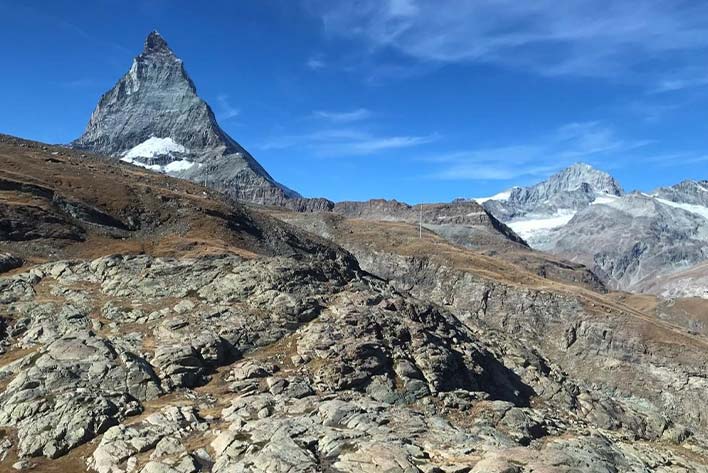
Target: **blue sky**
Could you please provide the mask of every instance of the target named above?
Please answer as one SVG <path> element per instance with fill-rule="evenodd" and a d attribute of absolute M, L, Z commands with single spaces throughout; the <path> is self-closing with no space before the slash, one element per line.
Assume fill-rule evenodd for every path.
<path fill-rule="evenodd" d="M 308 196 L 323 196 L 336 200 L 382 197 L 415 202 L 490 195 L 511 186 L 530 184 L 573 162 L 584 161 L 613 173 L 626 188 L 647 190 L 689 178 L 708 179 L 708 2 L 667 0 L 621 2 L 601 0 L 534 1 L 490 0 L 255 0 L 198 2 L 157 0 L 33 1 L 0 0 L 2 67 L 0 77 L 0 132 L 55 143 L 67 143 L 81 133 L 99 97 L 126 72 L 150 30 L 157 29 L 183 60 L 202 97 L 212 106 L 223 128 L 252 153 L 276 179 Z"/>

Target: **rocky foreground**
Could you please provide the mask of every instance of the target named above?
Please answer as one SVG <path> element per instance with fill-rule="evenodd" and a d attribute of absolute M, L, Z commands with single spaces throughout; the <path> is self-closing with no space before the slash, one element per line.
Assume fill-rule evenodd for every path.
<path fill-rule="evenodd" d="M 685 448 L 698 449 L 691 430 L 658 413 L 653 415 L 581 386 L 521 342 L 515 343 L 501 334 L 487 334 L 441 308 L 396 291 L 390 284 L 361 272 L 352 261 L 274 258 L 250 260 L 229 256 L 193 260 L 157 259 L 147 256 L 110 256 L 87 262 L 53 262 L 1 280 L 5 348 L 13 360 L 3 365 L 0 422 L 13 430 L 4 447 L 22 458 L 58 458 L 87 441 L 93 441 L 85 466 L 99 472 L 360 471 L 698 471 L 701 457 Z"/>
<path fill-rule="evenodd" d="M 708 342 L 704 335 L 616 301 L 567 275 L 550 280 L 515 263 L 451 244 L 427 230 L 420 240 L 417 228 L 406 223 L 350 220 L 326 214 L 264 213 L 235 205 L 199 187 L 129 166 L 26 142 L 0 139 L 0 197 L 4 235 L 0 245 L 6 272 L 0 278 L 0 470 L 127 472 L 422 472 L 426 473 L 635 472 L 708 472 L 706 403 L 708 399 Z M 111 186 L 97 186 L 90 175 L 110 173 Z"/>

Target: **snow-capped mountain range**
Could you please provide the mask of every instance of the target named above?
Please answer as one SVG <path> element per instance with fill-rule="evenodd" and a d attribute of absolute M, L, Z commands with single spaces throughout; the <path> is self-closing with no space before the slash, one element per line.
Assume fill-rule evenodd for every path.
<path fill-rule="evenodd" d="M 626 193 L 612 176 L 581 162 L 563 170 L 542 182 L 530 187 L 517 187 L 492 197 L 477 199 L 487 210 L 510 227 L 534 248 L 556 254 L 587 265 L 612 288 L 636 291 L 648 290 L 673 297 L 683 295 L 708 297 L 708 289 L 702 282 L 705 276 L 694 268 L 708 259 L 708 181 L 685 181 L 674 186 L 660 188 L 649 194 L 638 192 Z M 666 286 L 656 281 L 671 281 L 670 295 Z M 679 277 L 684 271 L 687 277 Z"/>
<path fill-rule="evenodd" d="M 516 187 L 488 198 L 475 199 L 498 218 L 504 221 L 530 244 L 538 248 L 543 248 L 549 231 L 567 224 L 578 211 L 596 202 L 603 202 L 623 195 L 623 190 L 617 181 L 608 174 L 583 163 L 578 163 L 563 170 L 544 181 L 529 187 Z"/>

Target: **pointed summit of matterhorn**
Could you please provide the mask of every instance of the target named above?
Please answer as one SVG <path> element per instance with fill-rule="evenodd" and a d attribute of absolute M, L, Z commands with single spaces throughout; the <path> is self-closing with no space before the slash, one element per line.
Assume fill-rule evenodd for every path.
<path fill-rule="evenodd" d="M 166 41 L 158 32 L 154 30 L 150 33 L 146 39 L 145 44 L 144 53 L 166 53 L 173 54 Z"/>
<path fill-rule="evenodd" d="M 104 154 L 157 171 L 207 184 L 224 192 L 236 199 L 265 204 L 283 205 L 287 199 L 299 199 L 299 195 L 276 182 L 248 152 L 220 128 L 210 107 L 197 94 L 196 87 L 186 72 L 182 60 L 176 56 L 164 38 L 154 30 L 146 38 L 143 51 L 134 59 L 130 69 L 113 88 L 102 96 L 82 136 L 73 142 L 72 146 Z"/>

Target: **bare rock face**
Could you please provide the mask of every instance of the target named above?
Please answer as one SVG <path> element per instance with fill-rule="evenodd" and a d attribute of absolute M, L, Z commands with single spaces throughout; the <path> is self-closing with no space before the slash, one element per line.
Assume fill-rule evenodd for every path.
<path fill-rule="evenodd" d="M 362 254 L 364 264 L 391 277 L 396 285 L 409 283 L 433 301 L 451 293 L 457 301 L 446 308 L 416 299 L 383 280 L 360 271 L 354 260 L 313 256 L 244 258 L 231 255 L 183 259 L 119 255 L 87 261 L 63 261 L 36 266 L 25 272 L 0 279 L 2 344 L 14 361 L 0 366 L 0 427 L 15 430 L 9 446 L 22 458 L 72 456 L 77 446 L 90 442 L 81 461 L 90 472 L 282 472 L 589 471 L 673 472 L 672 465 L 682 464 L 686 471 L 700 471 L 705 421 L 699 413 L 706 387 L 701 367 L 687 373 L 655 354 L 656 365 L 648 375 L 640 348 L 620 328 L 586 317 L 576 301 L 500 286 L 414 264 L 379 257 L 375 266 Z M 619 393 L 587 373 L 601 357 L 592 355 L 603 343 L 640 364 Z M 634 383 L 642 376 L 664 380 L 665 405 L 662 410 L 654 384 L 641 391 Z M 598 332 L 613 329 L 612 341 Z M 685 450 L 671 448 L 679 442 Z"/>
<path fill-rule="evenodd" d="M 19 267 L 23 265 L 23 260 L 11 254 L 7 253 L 0 253 L 0 273 L 8 271 Z"/>
<path fill-rule="evenodd" d="M 568 224 L 551 232 L 552 251 L 586 264 L 611 287 L 625 290 L 640 291 L 653 288 L 660 293 L 661 289 L 655 286 L 655 282 L 677 271 L 688 268 L 708 259 L 708 219 L 701 215 L 685 209 L 671 206 L 655 198 L 638 193 L 632 193 L 610 203 L 593 205 L 577 213 Z"/>
<path fill-rule="evenodd" d="M 295 192 L 276 182 L 258 162 L 240 145 L 220 128 L 210 107 L 198 95 L 194 84 L 187 74 L 182 60 L 177 57 L 157 32 L 152 32 L 146 39 L 143 52 L 135 58 L 129 72 L 120 79 L 116 85 L 102 96 L 82 136 L 73 142 L 72 146 L 116 157 L 129 162 L 178 177 L 192 180 L 222 191 L 236 199 L 263 204 L 273 204 L 309 208 L 308 201 Z M 313 202 L 314 207 L 322 206 L 321 202 Z"/>
<path fill-rule="evenodd" d="M 658 198 L 662 198 L 678 204 L 687 204 L 708 207 L 708 180 L 703 180 L 699 181 L 693 180 L 686 180 L 675 185 L 667 187 L 662 187 L 654 191 L 652 195 Z"/>
<path fill-rule="evenodd" d="M 336 203 L 332 212 L 350 218 L 385 221 L 398 221 L 412 223 L 422 223 L 424 227 L 437 233 L 449 240 L 464 246 L 477 247 L 494 244 L 527 247 L 526 243 L 508 227 L 493 216 L 475 201 L 459 200 L 448 203 L 433 203 L 419 204 L 415 206 L 393 200 L 373 199 L 368 201 L 360 202 L 348 201 Z"/>
<path fill-rule="evenodd" d="M 486 208 L 496 216 L 504 221 L 530 214 L 552 214 L 560 209 L 567 210 L 576 210 L 586 207 L 595 200 L 598 195 L 603 195 L 619 196 L 623 195 L 622 187 L 612 176 L 583 163 L 578 163 L 561 171 L 544 181 L 529 187 L 514 187 L 504 200 L 488 200 L 484 203 Z"/>

